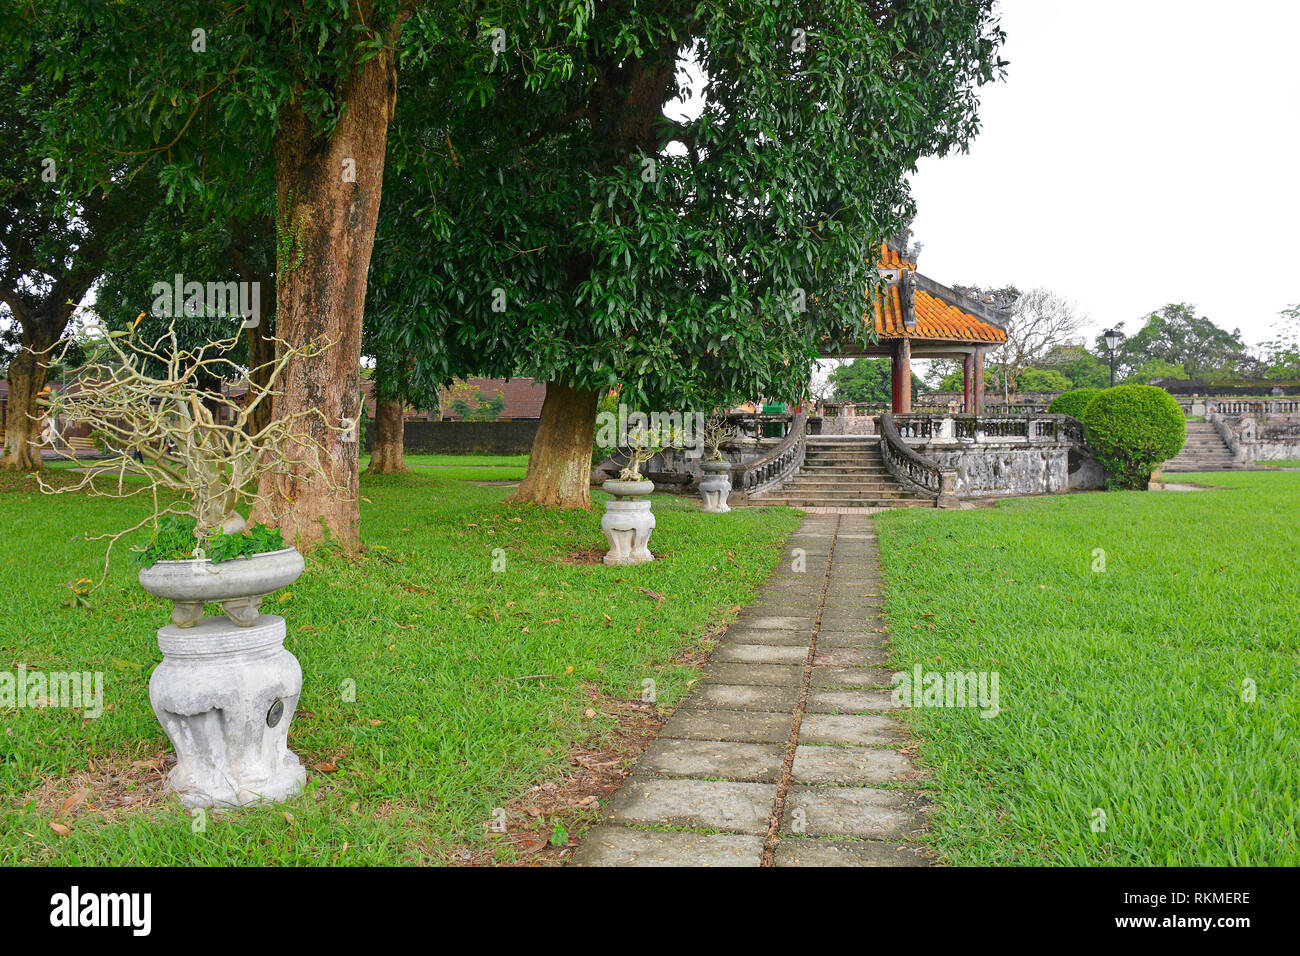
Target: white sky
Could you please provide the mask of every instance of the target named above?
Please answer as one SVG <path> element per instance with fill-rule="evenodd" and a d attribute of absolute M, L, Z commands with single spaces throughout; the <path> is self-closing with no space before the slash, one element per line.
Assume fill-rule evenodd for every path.
<path fill-rule="evenodd" d="M 1089 317 L 1088 335 L 1120 320 L 1131 335 L 1145 315 L 1170 301 L 1188 301 L 1223 328 L 1239 328 L 1250 345 L 1270 338 L 1280 310 L 1300 299 L 1300 4 L 1295 0 L 1000 0 L 1008 78 L 981 91 L 981 130 L 969 154 L 923 161 L 912 185 L 919 206 L 912 239 L 923 243 L 920 271 L 945 284 L 1045 286 L 1076 301 Z"/>

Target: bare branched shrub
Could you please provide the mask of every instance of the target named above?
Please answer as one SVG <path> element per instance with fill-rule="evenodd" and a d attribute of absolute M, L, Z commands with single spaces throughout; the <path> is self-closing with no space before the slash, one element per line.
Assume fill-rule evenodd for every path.
<path fill-rule="evenodd" d="M 724 445 L 740 443 L 744 437 L 740 430 L 728 426 L 725 417 L 714 415 L 705 419 L 702 431 L 702 441 L 708 453 L 708 461 L 720 461 L 725 460 L 721 450 Z"/>
<path fill-rule="evenodd" d="M 148 497 L 152 503 L 149 515 L 129 528 L 90 539 L 109 541 L 105 557 L 105 575 L 113 545 L 123 537 L 167 515 L 191 515 L 195 520 L 196 556 L 202 556 L 202 545 L 212 534 L 242 532 L 246 522 L 239 510 L 269 500 L 257 491 L 261 475 L 301 475 L 305 465 L 312 481 L 322 482 L 330 494 L 347 494 L 320 464 L 328 452 L 302 429 L 304 420 L 324 416 L 317 408 L 274 419 L 255 432 L 250 427 L 258 407 L 273 400 L 284 369 L 294 360 L 312 360 L 334 343 L 293 346 L 276 338 L 277 358 L 248 371 L 249 388 L 243 403 L 200 386 L 238 368 L 228 355 L 238 342 L 236 337 L 209 343 L 195 350 L 180 348 L 173 323 L 152 345 L 138 340 L 133 331 L 112 331 L 86 364 L 71 373 L 77 384 L 46 400 L 42 444 L 60 445 L 60 429 L 87 424 L 106 447 L 109 455 L 74 483 L 56 488 L 40 480 L 43 493 L 84 492 L 93 496 L 120 498 Z M 355 423 L 324 423 L 329 430 L 342 432 L 355 428 Z M 167 501 L 166 491 L 176 492 L 178 497 Z"/>

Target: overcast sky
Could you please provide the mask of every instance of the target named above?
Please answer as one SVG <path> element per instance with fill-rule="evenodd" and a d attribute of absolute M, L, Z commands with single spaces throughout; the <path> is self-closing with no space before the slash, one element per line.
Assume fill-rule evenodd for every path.
<path fill-rule="evenodd" d="M 923 161 L 913 183 L 918 209 L 913 239 L 924 243 L 920 271 L 946 284 L 1045 286 L 1076 300 L 1089 317 L 1090 332 L 1122 320 L 1131 335 L 1145 315 L 1170 301 L 1188 301 L 1225 329 L 1239 328 L 1250 345 L 1270 338 L 1279 311 L 1300 297 L 1300 0 L 1000 0 L 1008 78 L 981 93 L 982 130 L 968 154 Z"/>

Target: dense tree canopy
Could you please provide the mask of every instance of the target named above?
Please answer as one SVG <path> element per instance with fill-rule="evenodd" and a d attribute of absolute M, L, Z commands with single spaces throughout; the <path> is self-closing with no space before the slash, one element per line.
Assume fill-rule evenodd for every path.
<path fill-rule="evenodd" d="M 1198 315 L 1194 306 L 1186 303 L 1171 303 L 1147 317 L 1139 330 L 1122 341 L 1116 352 L 1117 377 L 1127 380 L 1136 376 L 1151 379 L 1161 369 L 1168 371 L 1170 376 L 1205 380 L 1247 377 L 1259 371 L 1258 364 L 1250 356 L 1238 330 L 1226 331 L 1207 317 Z M 1096 347 L 1099 354 L 1108 355 L 1103 338 L 1099 336 Z M 1183 374 L 1176 374 L 1180 366 Z M 1123 323 L 1117 327 L 1123 331 Z"/>
<path fill-rule="evenodd" d="M 52 350 L 64 336 L 74 312 L 100 275 L 115 242 L 130 234 L 155 201 L 153 193 L 140 182 L 107 192 L 78 181 L 65 158 L 52 154 L 44 140 L 44 131 L 58 113 L 67 83 L 44 77 L 37 57 L 25 46 L 5 46 L 0 55 L 0 175 L 0 341 L 5 347 L 5 364 L 10 387 L 5 426 L 3 467 L 30 470 L 40 466 L 39 456 L 31 442 L 38 432 L 39 396 L 46 381 Z M 60 33 L 57 24 L 47 19 L 32 24 L 32 41 Z"/>
<path fill-rule="evenodd" d="M 976 130 L 976 87 L 998 75 L 1000 35 L 988 2 L 861 3 L 856 0 L 690 1 L 646 5 L 627 1 L 600 5 L 585 28 L 549 52 L 569 69 L 569 78 L 539 90 L 522 55 L 509 45 L 500 58 L 497 96 L 477 111 L 439 109 L 435 102 L 399 100 L 392 174 L 403 183 L 385 194 L 397 214 L 382 220 L 373 289 L 396 344 L 418 356 L 415 375 L 440 382 L 464 374 L 526 374 L 551 383 L 522 498 L 544 503 L 585 505 L 594 408 L 599 391 L 619 383 L 627 402 L 652 409 L 708 408 L 759 395 L 801 399 L 811 361 L 821 350 L 859 339 L 879 240 L 897 230 L 912 208 L 905 177 L 920 157 L 964 147 Z"/>
<path fill-rule="evenodd" d="M 510 4 L 449 0 L 328 0 L 319 4 L 273 0 L 178 0 L 163 5 L 149 0 L 63 0 L 44 5 L 13 4 L 5 9 L 7 40 L 35 59 L 44 78 L 61 84 L 63 98 L 43 130 L 48 155 L 72 165 L 81 184 L 113 191 L 145 173 L 155 177 L 168 202 L 197 206 L 216 223 L 274 223 L 276 333 L 294 346 L 317 341 L 331 347 L 287 367 L 271 413 L 284 418 L 311 408 L 322 414 L 300 418 L 302 468 L 265 480 L 266 512 L 257 517 L 280 524 L 288 538 L 310 546 L 328 532 L 348 546 L 357 543 L 357 445 L 351 424 L 359 417 L 359 377 L 366 284 L 387 156 L 387 134 L 396 104 L 398 58 L 445 82 L 407 88 L 408 93 L 440 104 L 490 101 L 497 74 L 496 34 L 509 35 L 527 63 L 519 72 L 536 87 L 567 66 L 549 57 L 546 44 L 582 28 L 590 9 L 586 0 L 519 0 Z M 58 25 L 52 36 L 38 28 L 48 21 Z M 525 40 L 542 35 L 538 47 Z"/>
<path fill-rule="evenodd" d="M 875 359 L 859 358 L 838 366 L 829 376 L 828 384 L 832 386 L 834 400 L 843 402 L 873 404 L 888 404 L 892 397 L 892 361 L 887 358 Z M 920 385 L 920 379 L 913 373 L 911 387 L 914 400 Z"/>

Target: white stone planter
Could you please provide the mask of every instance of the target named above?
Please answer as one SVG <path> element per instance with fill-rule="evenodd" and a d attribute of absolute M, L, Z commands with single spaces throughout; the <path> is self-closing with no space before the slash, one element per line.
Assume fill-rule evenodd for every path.
<path fill-rule="evenodd" d="M 703 503 L 702 512 L 707 513 L 725 513 L 731 510 L 727 502 L 732 487 L 730 478 L 731 468 L 730 463 L 723 461 L 704 461 L 701 466 L 706 475 L 700 482 L 699 489 Z"/>
<path fill-rule="evenodd" d="M 214 564 L 208 559 L 161 561 L 139 571 L 139 583 L 149 594 L 174 601 L 172 623 L 181 628 L 192 627 L 201 619 L 204 603 L 219 603 L 231 621 L 241 626 L 250 626 L 258 620 L 261 601 L 265 595 L 293 583 L 304 570 L 304 560 L 296 549 L 288 548 Z"/>
<path fill-rule="evenodd" d="M 215 564 L 205 559 L 160 562 L 139 572 L 140 584 L 150 593 L 174 602 L 173 623 L 158 630 L 157 639 L 164 658 L 150 678 L 150 702 L 176 752 L 178 762 L 168 776 L 168 784 L 189 807 L 236 807 L 256 802 L 285 800 L 298 792 L 307 777 L 298 757 L 288 750 L 287 734 L 303 686 L 298 660 L 284 648 L 285 622 L 280 616 L 258 614 L 263 596 L 295 582 L 304 569 L 303 557 L 291 548 Z M 206 602 L 221 603 L 225 616 L 201 617 Z"/>
<path fill-rule="evenodd" d="M 164 658 L 150 678 L 150 702 L 177 754 L 177 762 L 166 781 L 188 807 L 237 807 L 261 801 L 283 801 L 299 792 L 307 776 L 298 758 L 288 749 L 287 734 L 302 688 L 301 668 L 295 657 L 284 648 L 285 622 L 280 616 L 262 615 L 254 624 L 239 627 L 223 617 L 209 617 L 186 629 L 169 624 L 156 632 Z"/>
<path fill-rule="evenodd" d="M 605 504 L 606 511 L 601 523 L 611 548 L 603 559 L 606 566 L 613 566 L 648 562 L 654 559 L 646 545 L 655 526 L 655 519 L 651 509 L 651 502 L 644 498 L 654 491 L 653 481 L 631 481 L 613 479 L 603 483 L 602 489 L 616 497 Z"/>

